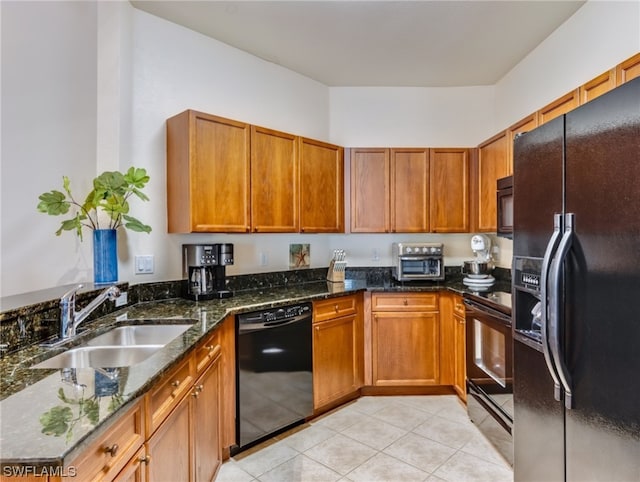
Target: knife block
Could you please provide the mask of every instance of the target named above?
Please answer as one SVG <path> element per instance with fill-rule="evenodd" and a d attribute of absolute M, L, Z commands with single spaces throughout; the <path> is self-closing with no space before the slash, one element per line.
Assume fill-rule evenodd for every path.
<path fill-rule="evenodd" d="M 327 281 L 335 283 L 344 283 L 345 277 L 346 261 L 338 261 L 331 259 L 327 275 Z"/>

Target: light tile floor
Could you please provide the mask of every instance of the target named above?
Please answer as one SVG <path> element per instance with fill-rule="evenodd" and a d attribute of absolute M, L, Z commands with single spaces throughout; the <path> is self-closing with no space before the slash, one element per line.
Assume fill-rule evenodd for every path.
<path fill-rule="evenodd" d="M 216 480 L 220 482 L 270 481 L 279 482 L 345 482 L 464 481 L 497 482 L 513 480 L 512 468 L 489 443 L 469 420 L 464 405 L 454 396 L 394 396 L 390 397 L 362 397 L 352 403 L 260 445 L 257 449 L 244 452 L 224 463 Z"/>

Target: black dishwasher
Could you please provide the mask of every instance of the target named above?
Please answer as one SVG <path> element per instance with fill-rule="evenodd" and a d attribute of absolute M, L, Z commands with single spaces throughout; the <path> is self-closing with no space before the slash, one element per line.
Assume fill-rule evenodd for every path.
<path fill-rule="evenodd" d="M 250 447 L 277 433 L 303 421 L 313 414 L 312 350 L 312 303 L 302 303 L 266 310 L 240 314 L 236 318 L 237 342 L 237 428 L 238 445 L 232 452 L 236 453 Z"/>

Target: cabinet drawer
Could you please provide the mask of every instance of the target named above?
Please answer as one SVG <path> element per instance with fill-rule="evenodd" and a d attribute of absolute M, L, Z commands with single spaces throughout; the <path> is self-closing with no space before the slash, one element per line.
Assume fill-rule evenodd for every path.
<path fill-rule="evenodd" d="M 169 373 L 148 392 L 145 398 L 146 402 L 146 416 L 147 420 L 146 435 L 148 438 L 154 432 L 192 386 L 194 379 L 194 357 L 190 356 L 184 360 Z"/>
<path fill-rule="evenodd" d="M 313 318 L 314 322 L 318 322 L 357 313 L 357 304 L 355 296 L 345 296 L 319 301 L 314 301 L 313 304 L 314 317 Z"/>
<path fill-rule="evenodd" d="M 125 414 L 85 451 L 80 458 L 71 464 L 76 467 L 79 480 L 92 481 L 101 481 L 110 480 L 115 477 L 140 448 L 144 442 L 143 409 L 142 402 L 138 402 L 134 407 Z"/>
<path fill-rule="evenodd" d="M 221 350 L 221 329 L 216 329 L 216 331 L 210 335 L 207 339 L 198 346 L 195 352 L 195 360 L 196 374 L 200 375 L 219 354 Z"/>
<path fill-rule="evenodd" d="M 439 311 L 438 300 L 438 293 L 374 293 L 372 296 L 372 311 Z"/>
<path fill-rule="evenodd" d="M 454 314 L 463 318 L 465 317 L 465 309 L 463 301 L 463 298 L 459 296 L 454 296 L 453 299 L 453 310 Z"/>

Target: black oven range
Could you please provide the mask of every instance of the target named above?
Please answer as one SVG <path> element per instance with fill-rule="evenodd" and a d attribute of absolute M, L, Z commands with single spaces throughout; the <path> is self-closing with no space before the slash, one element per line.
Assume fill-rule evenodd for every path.
<path fill-rule="evenodd" d="M 467 410 L 471 420 L 509 463 L 513 465 L 513 444 L 512 440 L 513 412 L 512 330 L 511 323 L 511 292 L 494 290 L 493 291 L 465 293 L 464 298 L 466 317 Z"/>

